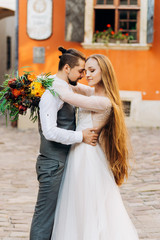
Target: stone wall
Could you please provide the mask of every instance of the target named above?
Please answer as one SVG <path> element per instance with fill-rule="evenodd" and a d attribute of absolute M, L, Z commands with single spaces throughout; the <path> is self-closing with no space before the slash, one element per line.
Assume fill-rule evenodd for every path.
<path fill-rule="evenodd" d="M 65 35 L 66 41 L 72 41 L 79 42 L 83 42 L 84 36 L 84 14 L 85 0 L 66 0 L 66 9 L 65 28 Z"/>

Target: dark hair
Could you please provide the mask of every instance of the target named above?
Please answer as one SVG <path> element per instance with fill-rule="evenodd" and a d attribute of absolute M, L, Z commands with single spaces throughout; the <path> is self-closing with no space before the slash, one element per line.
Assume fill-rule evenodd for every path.
<path fill-rule="evenodd" d="M 60 60 L 59 63 L 58 70 L 62 70 L 65 65 L 66 64 L 68 64 L 71 68 L 75 68 L 74 67 L 79 65 L 79 59 L 81 59 L 85 61 L 85 55 L 79 51 L 75 49 L 72 48 L 67 50 L 67 49 L 62 48 L 64 47 L 60 47 L 57 49 L 63 53 L 61 54 L 63 55 L 59 56 Z"/>

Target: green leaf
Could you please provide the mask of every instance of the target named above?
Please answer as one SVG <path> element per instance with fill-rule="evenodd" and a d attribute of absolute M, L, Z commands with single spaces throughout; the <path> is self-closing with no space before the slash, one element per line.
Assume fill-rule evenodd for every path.
<path fill-rule="evenodd" d="M 13 70 L 12 75 L 12 79 L 15 75 L 15 70 Z"/>
<path fill-rule="evenodd" d="M 51 93 L 53 96 L 59 96 L 59 94 L 52 89 L 48 88 L 48 89 Z"/>
<path fill-rule="evenodd" d="M 26 68 L 30 68 L 32 66 L 25 66 L 21 67 L 21 69 Z"/>
<path fill-rule="evenodd" d="M 51 72 L 49 72 L 45 74 L 48 78 L 51 74 Z"/>
<path fill-rule="evenodd" d="M 6 98 L 5 100 L 4 98 L 2 102 L 0 105 L 0 110 L 3 114 L 5 111 L 5 105 L 7 102 Z"/>
<path fill-rule="evenodd" d="M 23 71 L 24 73 L 29 75 L 30 74 L 35 71 Z"/>

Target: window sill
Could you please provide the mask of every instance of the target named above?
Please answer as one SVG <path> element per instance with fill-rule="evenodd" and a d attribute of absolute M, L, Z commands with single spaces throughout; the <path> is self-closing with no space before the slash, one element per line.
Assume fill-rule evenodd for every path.
<path fill-rule="evenodd" d="M 117 44 L 119 43 L 107 43 L 109 44 L 101 43 L 87 43 L 84 42 L 80 44 L 82 45 L 84 49 L 105 49 L 122 50 L 149 50 L 152 45 L 153 44 L 145 44 L 135 43 L 137 44 L 129 43 L 124 43 L 126 44 L 121 43 Z"/>

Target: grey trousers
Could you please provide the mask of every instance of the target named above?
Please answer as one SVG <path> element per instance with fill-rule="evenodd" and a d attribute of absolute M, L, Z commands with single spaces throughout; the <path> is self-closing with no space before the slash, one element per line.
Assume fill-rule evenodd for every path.
<path fill-rule="evenodd" d="M 45 159 L 38 158 L 38 160 L 36 166 L 37 176 L 39 183 L 39 189 L 36 206 L 35 205 L 35 210 L 32 221 L 30 233 L 30 240 L 50 240 L 51 238 L 53 228 L 55 213 L 56 206 L 59 189 L 63 173 L 64 167 L 64 163 L 56 160 Z"/>

